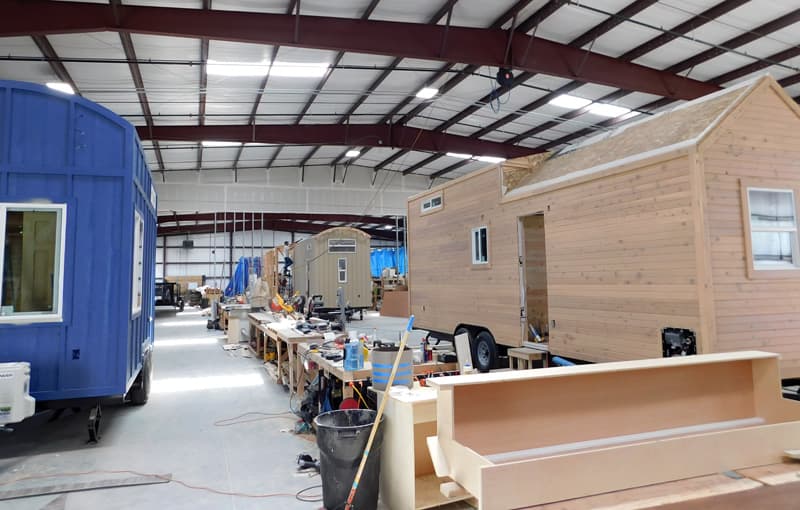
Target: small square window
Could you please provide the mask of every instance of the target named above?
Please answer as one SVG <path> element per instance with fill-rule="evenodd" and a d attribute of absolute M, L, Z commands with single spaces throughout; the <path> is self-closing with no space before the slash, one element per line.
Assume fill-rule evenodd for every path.
<path fill-rule="evenodd" d="M 425 200 L 421 204 L 421 212 L 428 212 L 437 209 L 441 208 L 443 204 L 443 200 L 442 195 L 437 195 Z"/>
<path fill-rule="evenodd" d="M 0 295 L 0 316 L 14 320 L 33 321 L 61 320 L 61 310 L 64 264 L 65 205 L 0 204 L 0 228 L 4 249 L 0 255 L 0 266 L 2 270 L 2 291 Z"/>
<path fill-rule="evenodd" d="M 753 268 L 759 270 L 782 269 L 796 269 L 798 253 L 796 211 L 793 190 L 749 188 L 747 192 L 753 263 Z"/>
<path fill-rule="evenodd" d="M 472 264 L 488 264 L 489 260 L 488 249 L 488 227 L 482 226 L 483 227 L 476 228 L 472 230 Z"/>

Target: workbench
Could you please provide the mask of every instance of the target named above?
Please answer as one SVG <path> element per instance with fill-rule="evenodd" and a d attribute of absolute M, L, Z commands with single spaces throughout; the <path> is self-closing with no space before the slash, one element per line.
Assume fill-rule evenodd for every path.
<path fill-rule="evenodd" d="M 254 350 L 257 356 L 261 357 L 264 361 L 268 361 L 267 352 L 267 339 L 266 328 L 259 328 L 259 326 L 270 323 L 279 321 L 281 317 L 276 317 L 270 312 L 254 312 L 248 314 L 248 318 L 250 325 L 250 343 Z"/>
<path fill-rule="evenodd" d="M 239 315 L 244 318 L 251 308 L 249 304 L 231 303 L 219 304 L 220 323 L 220 327 L 223 331 L 227 332 L 229 328 L 229 323 L 232 314 Z"/>
<path fill-rule="evenodd" d="M 323 339 L 323 334 L 314 332 L 306 334 L 301 332 L 294 328 L 297 321 L 284 319 L 283 321 L 259 325 L 258 328 L 263 328 L 267 337 L 276 343 L 277 355 L 277 382 L 289 386 L 291 392 L 303 393 L 305 382 L 302 376 L 302 363 L 298 363 L 297 348 L 299 344 L 313 340 L 319 340 Z M 284 379 L 284 372 L 288 373 Z"/>
<path fill-rule="evenodd" d="M 349 383 L 357 381 L 362 381 L 371 378 L 372 370 L 370 361 L 365 362 L 363 368 L 355 371 L 345 370 L 343 366 L 343 360 L 335 361 L 325 359 L 320 352 L 309 350 L 309 343 L 298 343 L 297 348 L 297 353 L 299 357 L 315 363 L 323 374 L 341 381 L 343 390 L 343 398 L 352 398 L 353 391 Z M 413 365 L 413 376 L 423 376 L 427 374 L 438 374 L 458 371 L 458 362 L 444 363 L 434 361 Z M 308 374 L 302 373 L 298 380 L 298 386 L 303 384 L 303 380 Z M 305 371 L 301 362 L 301 368 Z"/>

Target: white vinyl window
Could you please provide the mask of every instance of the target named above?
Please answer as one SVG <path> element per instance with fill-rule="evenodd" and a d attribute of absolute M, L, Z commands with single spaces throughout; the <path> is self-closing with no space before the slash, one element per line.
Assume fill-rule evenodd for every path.
<path fill-rule="evenodd" d="M 443 204 L 443 200 L 441 195 L 438 195 L 425 200 L 421 204 L 421 212 L 426 212 L 437 209 L 441 208 Z"/>
<path fill-rule="evenodd" d="M 356 239 L 328 239 L 328 251 L 331 253 L 355 253 L 357 244 Z"/>
<path fill-rule="evenodd" d="M 144 232 L 144 222 L 140 213 L 135 210 L 134 231 L 133 259 L 132 276 L 132 315 L 140 314 L 142 307 L 143 294 Z"/>
<path fill-rule="evenodd" d="M 338 258 L 338 283 L 347 283 L 347 258 Z"/>
<path fill-rule="evenodd" d="M 758 270 L 771 269 L 794 269 L 798 267 L 798 249 L 796 211 L 794 194 L 792 190 L 778 189 L 748 188 L 747 192 L 753 262 L 753 267 Z"/>
<path fill-rule="evenodd" d="M 2 203 L 0 207 L 0 233 L 4 248 L 0 254 L 0 266 L 2 270 L 2 291 L 0 295 L 0 322 L 50 322 L 62 320 L 66 204 L 44 204 Z"/>
<path fill-rule="evenodd" d="M 488 227 L 484 226 L 473 229 L 471 234 L 472 238 L 472 264 L 488 264 L 489 260 L 488 249 Z"/>

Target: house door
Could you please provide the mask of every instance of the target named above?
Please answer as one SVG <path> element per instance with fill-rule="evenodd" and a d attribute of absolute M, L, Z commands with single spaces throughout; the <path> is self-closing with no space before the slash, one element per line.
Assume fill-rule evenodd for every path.
<path fill-rule="evenodd" d="M 535 214 L 519 218 L 519 245 L 521 312 L 521 319 L 523 331 L 523 339 L 530 341 L 537 341 L 537 335 L 545 342 L 548 338 L 548 301 L 545 226 L 543 214 Z"/>

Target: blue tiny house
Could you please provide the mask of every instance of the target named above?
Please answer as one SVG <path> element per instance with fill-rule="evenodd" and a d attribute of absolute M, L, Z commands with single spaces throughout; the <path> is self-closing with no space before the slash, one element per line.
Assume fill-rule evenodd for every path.
<path fill-rule="evenodd" d="M 156 195 L 141 145 L 133 126 L 107 109 L 78 96 L 63 94 L 39 85 L 12 81 L 0 81 L 0 233 L 4 248 L 0 253 L 2 288 L 0 295 L 0 361 L 29 361 L 31 368 L 31 393 L 39 402 L 124 395 L 137 404 L 147 400 L 153 338 L 156 225 Z"/>

